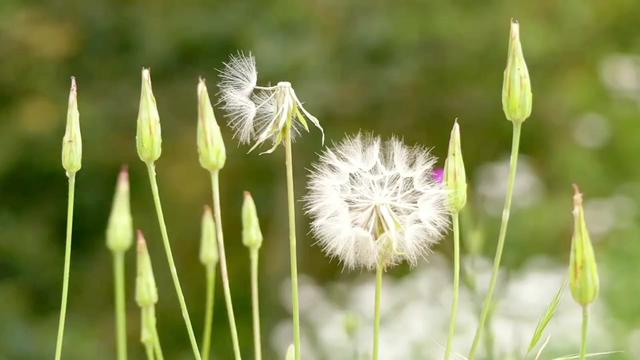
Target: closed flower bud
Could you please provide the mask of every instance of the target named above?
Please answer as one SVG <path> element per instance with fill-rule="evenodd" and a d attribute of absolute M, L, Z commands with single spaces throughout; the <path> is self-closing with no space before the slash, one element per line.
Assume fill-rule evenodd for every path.
<path fill-rule="evenodd" d="M 131 245 L 134 237 L 130 204 L 129 178 L 127 168 L 123 167 L 118 178 L 110 216 L 108 222 L 106 235 L 107 243 L 107 247 L 114 252 L 125 252 Z"/>
<path fill-rule="evenodd" d="M 263 239 L 263 237 L 261 232 L 255 204 L 250 193 L 245 191 L 244 194 L 244 200 L 242 208 L 242 239 L 244 245 L 251 249 L 260 249 Z"/>
<path fill-rule="evenodd" d="M 199 255 L 201 263 L 206 266 L 209 265 L 214 266 L 218 261 L 218 255 L 216 239 L 216 230 L 211 210 L 208 206 L 205 206 L 203 216 L 202 215 L 201 234 L 200 253 Z"/>
<path fill-rule="evenodd" d="M 450 200 L 450 205 L 453 211 L 458 212 L 465 206 L 467 197 L 467 187 L 465 169 L 462 155 L 459 126 L 456 120 L 452 129 L 447 157 L 445 161 L 444 178 L 444 182 L 450 192 L 449 196 Z"/>
<path fill-rule="evenodd" d="M 220 129 L 215 118 L 213 110 L 205 83 L 204 79 L 200 79 L 197 90 L 198 104 L 197 144 L 199 156 L 199 160 L 202 167 L 210 171 L 216 171 L 222 169 L 225 163 L 226 157 L 226 152 Z"/>
<path fill-rule="evenodd" d="M 522 123 L 530 116 L 532 107 L 532 98 L 531 85 L 527 66 L 525 62 L 519 35 L 519 25 L 517 21 L 512 21 L 509 40 L 507 65 L 504 74 L 502 94 L 502 99 L 503 109 L 507 119 L 513 122 Z"/>
<path fill-rule="evenodd" d="M 154 277 L 150 258 L 144 237 L 142 232 L 138 230 L 137 237 L 137 271 L 135 295 L 135 300 L 139 307 L 143 308 L 156 304 L 158 300 L 158 294 L 156 284 Z"/>
<path fill-rule="evenodd" d="M 62 164 L 68 176 L 75 174 L 81 168 L 82 152 L 82 144 L 79 120 L 79 115 L 77 103 L 77 90 L 75 78 L 72 76 L 68 105 L 67 122 L 62 144 Z"/>
<path fill-rule="evenodd" d="M 570 284 L 572 295 L 576 302 L 584 306 L 590 304 L 597 298 L 599 290 L 599 281 L 595 257 L 585 220 L 584 212 L 582 204 L 582 195 L 579 191 L 578 187 L 574 184 L 574 207 L 573 211 L 574 221 L 574 230 L 572 238 L 570 261 Z"/>
<path fill-rule="evenodd" d="M 139 111 L 137 121 L 137 127 L 136 142 L 138 155 L 143 162 L 150 164 L 156 161 L 161 156 L 161 131 L 159 115 L 152 89 L 150 74 L 149 69 L 142 69 L 142 81 Z"/>

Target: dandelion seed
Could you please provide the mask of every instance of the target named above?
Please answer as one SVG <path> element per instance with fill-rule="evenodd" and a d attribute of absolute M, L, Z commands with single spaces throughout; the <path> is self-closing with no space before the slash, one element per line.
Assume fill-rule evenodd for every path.
<path fill-rule="evenodd" d="M 309 192 L 306 198 L 306 212 L 312 216 L 312 229 L 324 251 L 330 256 L 338 258 L 345 267 L 372 269 L 381 264 L 386 267 L 406 261 L 413 265 L 421 257 L 427 254 L 431 246 L 439 241 L 448 228 L 448 192 L 442 185 L 434 181 L 433 170 L 435 159 L 422 147 L 409 147 L 396 137 L 383 142 L 379 137 L 360 134 L 354 137 L 348 137 L 331 149 L 326 150 L 318 163 L 314 165 L 308 186 Z"/>
<path fill-rule="evenodd" d="M 220 71 L 220 81 L 218 85 L 220 89 L 220 100 L 223 109 L 229 118 L 229 125 L 235 132 L 235 137 L 243 144 L 254 143 L 250 151 L 270 140 L 273 146 L 263 153 L 272 153 L 284 139 L 285 131 L 289 128 L 293 130 L 291 135 L 295 136 L 301 133 L 303 129 L 309 131 L 307 120 L 321 131 L 324 139 L 324 134 L 318 120 L 303 107 L 294 90 L 289 82 L 279 82 L 274 86 L 257 86 L 257 74 L 255 62 L 255 58 L 250 54 L 246 56 L 242 52 L 232 56 L 229 61 L 224 64 L 224 69 Z"/>

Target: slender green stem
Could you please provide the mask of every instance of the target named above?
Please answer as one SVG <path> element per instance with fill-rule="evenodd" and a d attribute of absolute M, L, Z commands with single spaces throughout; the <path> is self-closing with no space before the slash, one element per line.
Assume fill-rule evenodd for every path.
<path fill-rule="evenodd" d="M 216 270 L 215 264 L 209 264 L 206 268 L 206 302 L 203 337 L 202 354 L 202 359 L 207 360 L 210 358 L 212 323 L 214 311 L 215 284 Z"/>
<path fill-rule="evenodd" d="M 251 275 L 251 283 L 252 305 L 253 328 L 254 340 L 254 346 L 255 360 L 262 360 L 260 326 L 259 303 L 258 280 L 258 271 L 259 253 L 258 249 L 250 249 Z"/>
<path fill-rule="evenodd" d="M 219 251 L 219 259 L 224 296 L 226 305 L 232 340 L 235 359 L 240 360 L 241 356 L 237 330 L 234 313 L 230 288 L 226 260 L 222 227 L 220 200 L 219 181 L 219 171 L 212 171 L 211 176 L 215 224 Z"/>
<path fill-rule="evenodd" d="M 496 252 L 493 265 L 493 269 L 488 291 L 484 300 L 478 328 L 477 328 L 468 359 L 473 360 L 481 339 L 487 317 L 492 304 L 492 299 L 496 284 L 499 272 L 501 259 L 505 242 L 510 213 L 512 197 L 516 174 L 517 165 L 521 130 L 521 123 L 513 122 L 513 128 L 512 147 L 510 161 L 510 166 L 507 189 L 503 211 Z"/>
<path fill-rule="evenodd" d="M 164 358 L 158 333 L 157 328 L 155 325 L 153 329 L 154 333 L 154 336 L 153 347 L 155 351 L 156 356 L 158 360 L 164 360 Z"/>
<path fill-rule="evenodd" d="M 145 348 L 145 352 L 147 357 L 147 360 L 155 360 L 154 351 L 154 347 L 152 343 L 150 342 L 144 344 Z"/>
<path fill-rule="evenodd" d="M 298 286 L 297 263 L 296 232 L 295 207 L 295 201 L 293 175 L 293 164 L 291 130 L 289 125 L 286 129 L 286 137 L 284 141 L 285 145 L 287 182 L 288 204 L 289 226 L 290 254 L 291 282 L 293 313 L 294 347 L 295 351 L 295 360 L 301 360 L 299 313 Z"/>
<path fill-rule="evenodd" d="M 146 306 L 141 308 L 142 315 L 143 337 L 150 336 L 152 338 L 144 338 L 143 343 L 144 344 L 148 360 L 149 359 L 154 359 L 163 360 L 162 352 L 160 348 L 159 336 L 158 336 L 155 312 L 155 308 L 152 304 L 151 306 Z M 152 334 L 146 334 L 149 330 Z"/>
<path fill-rule="evenodd" d="M 73 219 L 75 186 L 75 173 L 68 175 L 68 202 L 67 213 L 66 236 L 65 254 L 63 276 L 63 283 L 61 299 L 61 305 L 57 337 L 55 359 L 60 360 L 61 358 L 67 305 L 68 301 L 68 295 L 71 255 Z"/>
<path fill-rule="evenodd" d="M 117 359 L 120 360 L 127 360 L 126 326 L 125 289 L 125 259 L 123 251 L 118 251 L 113 253 L 114 281 L 116 331 Z"/>
<path fill-rule="evenodd" d="M 381 295 L 382 287 L 382 279 L 384 268 L 381 264 L 378 264 L 376 268 L 376 280 L 375 297 L 374 320 L 373 352 L 373 360 L 378 360 L 379 356 L 379 344 L 380 322 Z"/>
<path fill-rule="evenodd" d="M 181 310 L 190 340 L 193 353 L 196 360 L 201 360 L 200 354 L 191 323 L 187 307 L 181 287 L 176 268 L 173 258 L 169 239 L 163 213 L 162 206 L 160 200 L 158 187 L 156 177 L 155 167 L 153 163 L 148 163 L 147 166 L 150 183 L 155 207 L 160 228 L 164 247 L 172 278 L 178 298 L 180 304 Z"/>
<path fill-rule="evenodd" d="M 588 305 L 584 305 L 583 308 L 582 320 L 581 343 L 580 357 L 579 358 L 580 360 L 584 360 L 586 358 L 587 340 L 589 320 L 589 309 Z"/>
<path fill-rule="evenodd" d="M 448 339 L 444 359 L 449 360 L 452 349 L 452 345 L 456 327 L 458 303 L 459 297 L 460 273 L 460 246 L 459 214 L 457 211 L 452 214 L 453 236 L 454 253 L 453 254 L 454 265 L 453 282 L 453 298 L 450 318 Z"/>

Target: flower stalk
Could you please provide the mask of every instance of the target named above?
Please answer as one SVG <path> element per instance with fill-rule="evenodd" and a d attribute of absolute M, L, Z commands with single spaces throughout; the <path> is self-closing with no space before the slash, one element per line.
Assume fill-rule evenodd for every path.
<path fill-rule="evenodd" d="M 125 268 L 125 253 L 130 247 L 133 241 L 133 227 L 130 207 L 129 180 L 127 168 L 123 167 L 118 177 L 112 208 L 106 232 L 106 238 L 107 246 L 112 253 L 114 276 L 114 290 L 116 333 L 116 338 L 117 360 L 127 360 L 126 323 Z"/>
<path fill-rule="evenodd" d="M 77 103 L 77 89 L 75 79 L 76 78 L 72 77 L 68 105 L 68 109 L 66 127 L 62 145 L 62 165 L 66 172 L 68 179 L 68 191 L 67 214 L 64 264 L 63 271 L 63 281 L 61 299 L 61 304 L 56 344 L 55 359 L 59 360 L 61 359 L 68 300 L 68 293 L 70 273 L 72 240 L 73 217 L 74 209 L 75 181 L 75 174 L 81 169 L 82 150 L 82 146 Z"/>
<path fill-rule="evenodd" d="M 216 267 L 219 259 L 217 249 L 215 230 L 215 226 L 210 206 L 206 206 L 202 218 L 201 243 L 200 252 L 200 262 L 204 265 L 206 273 L 206 293 L 205 312 L 202 348 L 202 359 L 210 359 L 212 323 L 214 312 L 214 303 L 215 287 Z"/>
<path fill-rule="evenodd" d="M 233 307 L 231 292 L 227 268 L 222 226 L 220 199 L 219 180 L 219 171 L 214 171 L 210 172 L 211 178 L 212 193 L 214 209 L 213 209 L 216 228 L 216 237 L 217 237 L 221 276 L 225 301 L 230 329 L 235 359 L 240 360 L 241 356 L 237 329 Z"/>
<path fill-rule="evenodd" d="M 224 166 L 226 159 L 225 146 L 217 124 L 204 79 L 200 79 L 197 89 L 198 103 L 198 120 L 197 147 L 201 166 L 210 172 L 212 193 L 214 222 L 217 241 L 221 276 L 225 301 L 230 329 L 235 359 L 240 360 L 241 358 L 240 348 L 232 300 L 227 267 L 222 226 L 220 199 L 219 178 L 219 172 Z"/>
<path fill-rule="evenodd" d="M 453 295 L 448 336 L 444 359 L 448 360 L 451 355 L 456 326 L 459 296 L 460 276 L 460 240 L 459 213 L 466 204 L 467 190 L 466 176 L 462 154 L 461 146 L 459 125 L 456 120 L 451 134 L 448 154 L 445 163 L 444 178 L 444 182 L 450 192 L 449 198 L 450 202 L 453 231 L 453 258 L 454 262 L 453 283 Z"/>
<path fill-rule="evenodd" d="M 375 291 L 374 314 L 374 323 L 373 346 L 373 360 L 379 360 L 379 348 L 380 328 L 381 308 L 382 286 L 382 279 L 384 271 L 384 265 L 380 263 L 376 268 L 376 284 Z"/>
<path fill-rule="evenodd" d="M 513 130 L 509 172 L 507 188 L 498 239 L 488 291 L 484 300 L 479 321 L 469 355 L 469 360 L 474 360 L 491 308 L 505 242 L 510 213 L 517 166 L 522 123 L 531 115 L 532 97 L 531 86 L 519 36 L 519 25 L 517 21 L 511 21 L 511 28 L 507 64 L 504 74 L 502 94 L 502 103 L 505 116 L 513 125 Z"/>
<path fill-rule="evenodd" d="M 169 238 L 162 208 L 156 176 L 155 161 L 161 156 L 161 131 L 159 117 L 155 99 L 153 95 L 151 83 L 150 73 L 148 69 L 142 69 L 142 84 L 141 91 L 140 106 L 137 123 L 137 132 L 136 141 L 139 158 L 146 164 L 153 199 L 157 217 L 163 241 L 164 248 L 173 282 L 195 359 L 201 360 L 200 352 L 197 343 L 182 290 L 173 257 Z"/>
<path fill-rule="evenodd" d="M 295 356 L 295 360 L 301 360 L 300 333 L 299 302 L 298 287 L 297 260 L 296 233 L 295 206 L 295 201 L 293 175 L 293 162 L 292 149 L 291 128 L 289 124 L 285 130 L 285 154 L 286 158 L 285 163 L 287 178 L 288 212 L 289 226 L 290 254 L 291 287 L 292 295 L 294 343 Z"/>
<path fill-rule="evenodd" d="M 258 273 L 259 251 L 262 244 L 263 238 L 260 227 L 255 204 L 251 195 L 249 192 L 245 192 L 242 210 L 242 232 L 243 244 L 249 249 L 250 255 L 251 288 L 252 306 L 253 329 L 254 341 L 254 358 L 257 360 L 262 360 L 260 325 L 259 300 Z"/>

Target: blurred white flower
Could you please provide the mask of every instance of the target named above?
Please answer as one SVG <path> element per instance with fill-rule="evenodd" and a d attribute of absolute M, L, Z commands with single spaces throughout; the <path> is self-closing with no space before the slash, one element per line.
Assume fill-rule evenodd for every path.
<path fill-rule="evenodd" d="M 640 56 L 628 54 L 613 54 L 604 58 L 600 66 L 600 75 L 603 82 L 614 94 L 633 99 L 640 100 L 640 96 L 638 96 L 640 89 Z"/>
<path fill-rule="evenodd" d="M 274 86 L 257 86 L 257 73 L 255 59 L 250 53 L 247 57 L 242 52 L 236 55 L 232 55 L 220 73 L 220 81 L 218 85 L 220 89 L 220 100 L 222 104 L 222 109 L 228 113 L 230 127 L 235 130 L 235 136 L 242 143 L 254 143 L 250 151 L 259 146 L 267 140 L 271 140 L 273 146 L 264 153 L 271 153 L 284 139 L 286 127 L 290 127 L 292 137 L 300 133 L 302 129 L 309 131 L 307 120 L 323 132 L 318 120 L 303 107 L 294 90 L 289 82 L 279 82 Z"/>
<path fill-rule="evenodd" d="M 442 359 L 447 336 L 452 287 L 449 261 L 438 255 L 433 255 L 427 264 L 401 278 L 385 277 L 383 291 L 380 358 L 387 360 L 431 360 Z M 339 360 L 370 359 L 373 313 L 372 284 L 367 276 L 359 276 L 352 280 L 331 283 L 321 286 L 309 277 L 300 277 L 300 294 L 312 304 L 301 308 L 301 323 L 304 334 L 303 351 L 307 360 Z M 567 275 L 566 266 L 538 256 L 517 271 L 510 273 L 500 282 L 499 295 L 488 332 L 493 355 L 492 359 L 522 359 L 538 321 Z M 551 338 L 541 358 L 548 359 L 575 353 L 580 345 L 581 309 L 572 301 L 568 288 L 546 332 Z M 596 351 L 621 350 L 620 346 L 631 344 L 632 351 L 640 351 L 633 340 L 640 338 L 638 333 L 630 333 L 628 339 L 615 334 L 616 322 L 608 313 L 604 302 L 596 302 L 592 309 L 589 345 Z M 463 286 L 460 293 L 460 307 L 458 317 L 458 329 L 454 341 L 454 350 L 465 356 L 473 338 L 477 324 L 478 308 L 485 292 L 481 290 L 476 293 Z M 270 337 L 273 345 L 283 357 L 290 340 L 290 320 L 284 319 Z M 490 261 L 480 258 L 473 274 L 479 282 L 488 281 L 491 272 Z M 356 315 L 359 319 L 359 326 L 354 336 L 349 336 L 344 325 L 344 317 Z M 288 284 L 285 280 L 281 289 L 283 302 L 290 301 Z M 464 359 L 460 355 L 454 359 Z"/>
<path fill-rule="evenodd" d="M 597 113 L 587 113 L 579 118 L 574 129 L 573 136 L 577 143 L 586 148 L 599 148 L 606 144 L 609 139 L 610 139 L 611 133 L 608 119 Z"/>
<path fill-rule="evenodd" d="M 306 198 L 306 212 L 312 216 L 312 229 L 322 248 L 329 256 L 338 258 L 345 267 L 372 269 L 381 261 L 385 267 L 406 261 L 412 264 L 427 253 L 432 245 L 438 242 L 448 228 L 447 205 L 448 193 L 443 186 L 433 180 L 432 168 L 436 160 L 428 151 L 420 147 L 408 147 L 395 138 L 382 142 L 379 137 L 360 134 L 354 137 L 347 137 L 333 148 L 325 151 L 311 172 L 308 187 L 309 192 Z"/>
<path fill-rule="evenodd" d="M 477 171 L 476 188 L 476 192 L 480 199 L 478 203 L 482 205 L 487 213 L 498 216 L 503 208 L 504 196 L 506 192 L 509 169 L 509 158 L 504 160 L 487 163 L 482 165 Z M 513 207 L 518 208 L 522 208 L 530 206 L 540 199 L 544 193 L 544 187 L 539 177 L 527 157 L 521 155 L 518 165 L 514 189 Z"/>
<path fill-rule="evenodd" d="M 625 195 L 618 194 L 605 198 L 594 198 L 585 203 L 585 215 L 592 235 L 597 238 L 603 236 L 616 229 L 627 227 L 633 224 L 637 212 L 635 203 L 632 199 Z"/>

